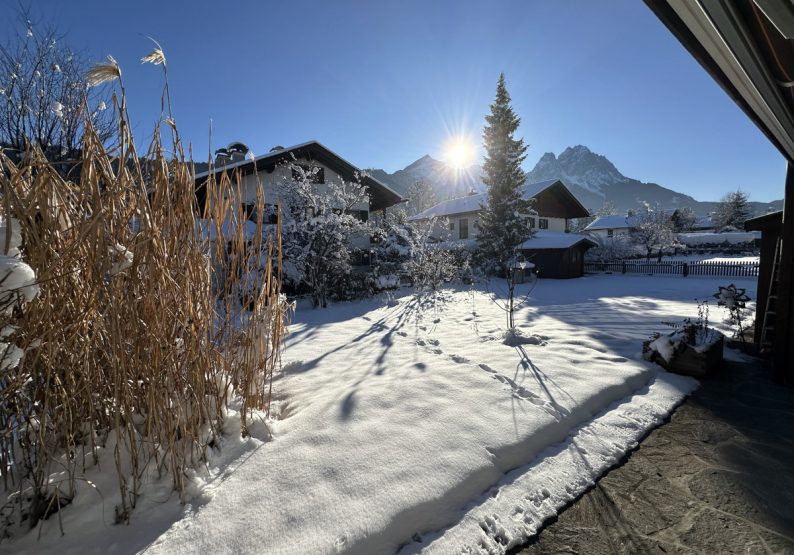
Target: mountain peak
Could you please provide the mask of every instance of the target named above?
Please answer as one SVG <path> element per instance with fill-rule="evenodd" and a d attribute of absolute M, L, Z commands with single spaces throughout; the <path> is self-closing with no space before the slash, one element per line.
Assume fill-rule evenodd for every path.
<path fill-rule="evenodd" d="M 442 163 L 429 156 L 431 155 L 426 154 L 409 165 L 403 171 L 410 171 Z"/>

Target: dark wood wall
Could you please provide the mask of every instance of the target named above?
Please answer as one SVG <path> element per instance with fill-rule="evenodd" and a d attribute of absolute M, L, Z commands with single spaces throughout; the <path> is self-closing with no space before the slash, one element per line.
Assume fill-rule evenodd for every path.
<path fill-rule="evenodd" d="M 566 249 L 553 249 L 533 250 L 529 249 L 522 251 L 529 261 L 535 264 L 537 273 L 540 278 L 550 278 L 565 279 L 581 277 L 584 272 L 584 253 L 588 247 L 583 242 Z"/>

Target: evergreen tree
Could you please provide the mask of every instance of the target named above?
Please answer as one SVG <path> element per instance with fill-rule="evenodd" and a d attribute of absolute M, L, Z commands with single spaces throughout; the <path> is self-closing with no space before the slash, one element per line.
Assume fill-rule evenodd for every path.
<path fill-rule="evenodd" d="M 505 84 L 504 74 L 500 74 L 495 101 L 491 106 L 483 136 L 486 153 L 483 169 L 484 182 L 487 186 L 487 202 L 480 214 L 477 254 L 477 261 L 486 271 L 502 273 L 510 267 L 510 262 L 516 258 L 518 246 L 531 237 L 532 232 L 527 216 L 530 212 L 530 202 L 522 198 L 522 188 L 527 176 L 520 166 L 525 158 L 526 147 L 522 139 L 515 139 L 514 134 L 521 121 L 511 108 L 510 97 Z"/>
<path fill-rule="evenodd" d="M 735 229 L 739 230 L 744 228 L 744 223 L 750 216 L 750 210 L 747 194 L 738 189 L 737 191 L 729 193 L 722 198 L 713 216 L 713 220 L 718 231 Z"/>

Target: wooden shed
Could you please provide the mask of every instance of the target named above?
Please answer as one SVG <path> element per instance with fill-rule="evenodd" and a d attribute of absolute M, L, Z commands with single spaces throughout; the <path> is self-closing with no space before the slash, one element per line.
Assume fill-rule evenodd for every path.
<path fill-rule="evenodd" d="M 533 237 L 522 244 L 520 250 L 529 262 L 535 265 L 535 270 L 539 278 L 553 278 L 564 279 L 580 277 L 584 274 L 584 254 L 590 248 L 596 246 L 595 242 L 582 235 L 571 233 L 559 233 L 543 231 L 539 231 Z"/>

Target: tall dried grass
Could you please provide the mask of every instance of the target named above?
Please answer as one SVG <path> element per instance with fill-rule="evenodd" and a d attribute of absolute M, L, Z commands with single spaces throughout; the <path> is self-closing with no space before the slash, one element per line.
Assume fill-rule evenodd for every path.
<path fill-rule="evenodd" d="M 280 226 L 264 226 L 260 216 L 254 233 L 245 234 L 245 215 L 227 191 L 234 187 L 228 175 L 207 181 L 206 226 L 199 225 L 192 167 L 185 155 L 170 114 L 164 120 L 172 137 L 166 150 L 158 130 L 145 156 L 139 157 L 130 134 L 123 93 L 115 105 L 120 125 L 117 146 L 109 151 L 88 124 L 74 180 L 63 179 L 37 148 L 29 151 L 21 162 L 14 162 L 0 153 L 0 187 L 3 216 L 20 222 L 23 258 L 35 270 L 41 293 L 22 309 L 0 318 L 0 329 L 15 326 L 9 340 L 26 352 L 18 367 L 0 369 L 0 470 L 4 490 L 14 502 L 15 520 L 31 527 L 75 496 L 75 484 L 100 448 L 112 449 L 121 493 L 116 519 L 125 522 L 136 503 L 145 473 L 171 477 L 175 490 L 184 493 L 186 471 L 203 460 L 207 448 L 223 431 L 225 409 L 232 401 L 242 405 L 241 434 L 248 434 L 247 416 L 252 409 L 269 409 L 271 375 L 278 362 L 288 309 L 280 293 L 281 243 Z M 53 483 L 52 474 L 65 471 L 68 479 Z M 263 214 L 264 199 L 260 193 L 258 214 Z M 215 240 L 208 238 L 208 227 L 214 230 Z"/>

